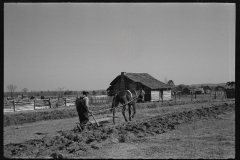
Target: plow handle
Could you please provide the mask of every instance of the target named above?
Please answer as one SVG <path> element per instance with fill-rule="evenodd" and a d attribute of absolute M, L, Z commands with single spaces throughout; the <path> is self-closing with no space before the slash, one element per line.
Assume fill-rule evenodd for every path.
<path fill-rule="evenodd" d="M 95 122 L 96 122 L 98 127 L 100 126 L 98 122 L 96 120 L 92 112 L 91 111 L 91 116 L 92 116 Z"/>

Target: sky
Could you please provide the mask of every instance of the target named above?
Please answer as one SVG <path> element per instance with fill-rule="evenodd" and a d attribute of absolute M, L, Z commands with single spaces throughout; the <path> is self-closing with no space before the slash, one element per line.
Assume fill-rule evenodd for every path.
<path fill-rule="evenodd" d="M 12 84 L 17 86 L 16 92 L 26 88 L 30 91 L 51 91 L 61 89 L 74 91 L 107 89 L 112 80 L 123 72 L 136 72 L 147 73 L 163 83 L 165 79 L 174 81 L 175 85 L 182 84 L 188 85 L 206 83 L 224 83 L 235 80 L 235 3 L 230 3 L 4 3 L 4 92 L 8 91 L 7 86 Z"/>

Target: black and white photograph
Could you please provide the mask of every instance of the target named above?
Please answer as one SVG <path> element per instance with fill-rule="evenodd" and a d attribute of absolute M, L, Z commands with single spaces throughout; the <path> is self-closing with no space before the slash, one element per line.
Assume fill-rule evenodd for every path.
<path fill-rule="evenodd" d="M 97 3 L 17 2 L 3 3 L 3 41 L 4 45 L 3 56 L 3 157 L 9 159 L 182 159 L 236 159 L 235 146 L 235 101 L 236 3 L 205 2 L 167 3 L 121 3 L 113 2 Z"/>

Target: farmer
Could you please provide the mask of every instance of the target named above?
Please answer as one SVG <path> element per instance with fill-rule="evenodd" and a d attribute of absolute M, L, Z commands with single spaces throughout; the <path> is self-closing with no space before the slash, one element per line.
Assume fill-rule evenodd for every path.
<path fill-rule="evenodd" d="M 137 97 L 140 98 L 140 102 L 142 102 L 143 104 L 144 100 L 144 97 L 145 93 L 143 89 L 141 87 L 140 90 L 140 95 Z"/>
<path fill-rule="evenodd" d="M 84 97 L 77 98 L 76 103 L 76 108 L 78 113 L 80 124 L 80 126 L 79 126 L 81 130 L 84 130 L 86 125 L 89 121 L 89 118 L 88 113 L 89 113 L 93 112 L 89 110 L 89 101 L 88 94 L 90 94 L 86 91 L 84 91 L 82 92 L 83 96 Z"/>

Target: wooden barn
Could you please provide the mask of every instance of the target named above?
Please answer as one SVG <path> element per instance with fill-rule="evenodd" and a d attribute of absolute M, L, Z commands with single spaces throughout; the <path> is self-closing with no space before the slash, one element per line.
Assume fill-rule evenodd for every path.
<path fill-rule="evenodd" d="M 171 100 L 171 86 L 160 81 L 156 79 L 150 75 L 146 73 L 135 73 L 121 72 L 121 75 L 117 76 L 110 84 L 110 86 L 107 90 L 107 92 L 109 96 L 113 96 L 120 90 L 124 90 L 133 89 L 138 90 L 142 87 L 145 92 L 145 96 L 144 100 L 147 101 L 154 101 Z"/>

